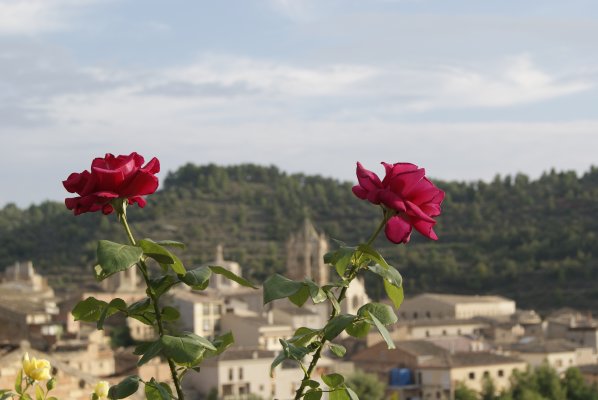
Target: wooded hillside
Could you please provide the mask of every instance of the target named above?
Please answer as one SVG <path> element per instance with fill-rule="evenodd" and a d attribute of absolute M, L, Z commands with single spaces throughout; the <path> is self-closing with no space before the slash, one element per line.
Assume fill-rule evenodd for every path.
<path fill-rule="evenodd" d="M 565 305 L 594 310 L 598 304 L 598 194 L 598 168 L 593 168 L 582 176 L 569 172 L 550 171 L 537 180 L 531 180 L 524 175 L 497 177 L 491 182 L 434 182 L 447 193 L 436 231 L 441 239 L 437 242 L 427 241 L 414 232 L 411 244 L 396 246 L 389 243 L 382 237 L 378 243 L 387 259 L 399 268 L 405 279 L 406 295 L 412 295 L 421 291 L 500 294 L 514 298 L 524 307 L 547 309 Z M 285 267 L 284 244 L 289 234 L 298 228 L 304 216 L 309 216 L 317 227 L 331 237 L 352 244 L 365 240 L 378 223 L 379 208 L 356 198 L 351 191 L 351 183 L 315 176 L 285 174 L 274 167 L 247 165 L 224 167 L 214 165 L 198 166 L 188 164 L 169 174 L 156 194 L 148 197 L 148 204 L 143 211 L 131 206 L 129 213 L 136 236 L 179 240 L 188 244 L 188 250 L 181 254 L 183 261 L 190 265 L 213 260 L 216 243 L 224 243 L 226 258 L 238 261 L 244 267 L 244 274 L 258 281 L 273 272 L 283 272 Z M 91 268 L 97 239 L 125 240 L 114 215 L 107 217 L 97 213 L 74 217 L 61 203 L 47 202 L 22 210 L 11 204 L 0 210 L 0 266 L 6 267 L 18 260 L 32 260 L 39 269 L 53 274 Z M 381 290 L 372 282 L 368 286 L 371 295 L 377 297 Z"/>

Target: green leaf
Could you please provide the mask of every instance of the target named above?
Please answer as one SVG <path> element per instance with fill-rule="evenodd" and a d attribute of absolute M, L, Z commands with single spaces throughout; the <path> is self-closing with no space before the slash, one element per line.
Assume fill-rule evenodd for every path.
<path fill-rule="evenodd" d="M 97 254 L 98 264 L 95 268 L 96 275 L 96 279 L 102 280 L 118 272 L 123 271 L 133 266 L 140 261 L 144 251 L 140 248 L 135 246 L 125 245 L 104 240 L 100 240 L 97 247 Z"/>
<path fill-rule="evenodd" d="M 207 267 L 199 267 L 187 272 L 185 275 L 179 277 L 180 280 L 186 284 L 194 289 L 199 290 L 203 290 L 207 288 L 209 284 L 209 280 L 212 273 L 211 269 Z"/>
<path fill-rule="evenodd" d="M 152 290 L 156 297 L 161 297 L 165 293 L 173 286 L 181 282 L 171 275 L 163 275 L 158 278 L 150 279 L 150 285 Z"/>
<path fill-rule="evenodd" d="M 306 285 L 302 284 L 302 287 L 294 294 L 288 297 L 289 300 L 294 304 L 299 307 L 303 306 L 309 297 L 310 293 L 309 289 Z"/>
<path fill-rule="evenodd" d="M 109 304 L 105 302 L 97 299 L 93 297 L 89 297 L 84 300 L 79 302 L 73 309 L 71 313 L 76 321 L 95 322 L 99 319 L 103 309 Z"/>
<path fill-rule="evenodd" d="M 322 396 L 322 391 L 320 390 L 308 390 L 310 391 L 306 392 L 303 398 L 305 399 L 303 400 L 320 400 Z"/>
<path fill-rule="evenodd" d="M 150 239 L 143 239 L 138 241 L 137 245 L 141 248 L 146 256 L 151 258 L 162 264 L 174 264 L 175 261 L 171 252 L 159 244 L 155 242 Z"/>
<path fill-rule="evenodd" d="M 333 374 L 326 375 L 322 375 L 321 378 L 323 382 L 331 388 L 336 388 L 343 384 L 344 382 L 344 377 L 341 375 L 337 373 L 333 373 Z"/>
<path fill-rule="evenodd" d="M 347 387 L 345 388 L 351 400 L 359 400 L 359 398 L 358 396 L 351 388 Z"/>
<path fill-rule="evenodd" d="M 133 354 L 138 355 L 143 355 L 154 342 L 142 342 L 136 346 L 133 352 Z"/>
<path fill-rule="evenodd" d="M 171 255 L 174 261 L 175 262 L 169 265 L 170 267 L 177 275 L 182 276 L 180 275 L 185 275 L 187 271 L 186 270 L 182 262 L 176 255 L 171 253 Z"/>
<path fill-rule="evenodd" d="M 254 284 L 247 280 L 220 266 L 209 266 L 209 267 L 213 273 L 219 274 L 245 287 L 249 287 L 254 289 L 258 289 Z"/>
<path fill-rule="evenodd" d="M 341 358 L 345 355 L 346 351 L 346 349 L 344 346 L 332 343 L 328 343 L 329 347 L 332 352 L 332 353 Z"/>
<path fill-rule="evenodd" d="M 182 364 L 193 364 L 202 356 L 205 349 L 215 351 L 217 350 L 211 342 L 202 337 L 186 331 L 182 336 L 176 336 L 164 335 L 161 339 L 163 349 L 163 353 L 177 363 Z"/>
<path fill-rule="evenodd" d="M 329 400 L 350 400 L 350 398 L 346 390 L 346 388 L 340 388 L 338 389 L 333 391 L 329 393 Z"/>
<path fill-rule="evenodd" d="M 394 307 L 398 309 L 400 306 L 403 300 L 402 277 L 398 271 L 392 266 L 386 269 L 379 265 L 369 266 L 369 270 L 383 278 L 384 286 L 386 293 L 393 303 Z"/>
<path fill-rule="evenodd" d="M 97 329 L 102 330 L 105 319 L 119 311 L 127 313 L 127 306 L 123 299 L 115 298 L 108 303 L 102 310 L 97 322 Z"/>
<path fill-rule="evenodd" d="M 288 297 L 293 295 L 304 286 L 302 282 L 297 282 L 289 279 L 279 274 L 275 274 L 267 278 L 263 285 L 263 303 L 266 304 L 274 300 Z"/>
<path fill-rule="evenodd" d="M 320 330 L 313 329 L 305 327 L 300 327 L 295 331 L 294 336 L 287 340 L 297 346 L 306 346 L 314 340 L 316 336 L 320 334 Z"/>
<path fill-rule="evenodd" d="M 222 335 L 216 337 L 212 340 L 212 344 L 216 347 L 216 351 L 207 350 L 204 355 L 205 358 L 217 356 L 223 352 L 234 343 L 234 338 L 232 333 L 230 331 Z"/>
<path fill-rule="evenodd" d="M 355 320 L 356 316 L 347 314 L 346 314 L 336 316 L 329 321 L 324 328 L 323 337 L 327 340 L 331 340 L 335 338 L 350 324 Z"/>
<path fill-rule="evenodd" d="M 156 322 L 156 317 L 154 311 L 150 298 L 144 298 L 134 303 L 129 306 L 127 312 L 129 317 L 133 318 L 147 325 L 152 325 Z"/>
<path fill-rule="evenodd" d="M 124 379 L 119 383 L 109 389 L 108 397 L 111 399 L 122 399 L 132 395 L 137 392 L 139 385 L 140 377 L 136 375 L 132 375 Z"/>
<path fill-rule="evenodd" d="M 315 282 L 311 280 L 306 278 L 304 282 L 309 290 L 309 294 L 314 304 L 317 304 L 325 301 L 327 298 L 326 294 L 323 289 L 318 286 Z"/>
<path fill-rule="evenodd" d="M 174 321 L 180 318 L 180 314 L 179 310 L 173 307 L 167 306 L 165 306 L 162 310 L 162 314 L 161 314 L 163 322 L 164 321 Z"/>
<path fill-rule="evenodd" d="M 301 361 L 305 356 L 311 352 L 311 350 L 305 347 L 300 346 L 296 346 L 293 344 L 283 339 L 279 339 L 284 351 L 286 358 L 291 359 L 297 361 Z"/>
<path fill-rule="evenodd" d="M 271 364 L 270 371 L 270 377 L 273 378 L 274 376 L 274 371 L 277 366 L 285 360 L 287 359 L 286 355 L 284 351 L 281 351 L 276 357 Z"/>
<path fill-rule="evenodd" d="M 374 315 L 370 315 L 370 317 L 386 342 L 388 346 L 388 349 L 394 349 L 396 348 L 390 334 L 386 328 Z"/>
<path fill-rule="evenodd" d="M 46 382 L 46 387 L 47 391 L 50 391 L 54 389 L 56 385 L 56 379 L 54 378 L 52 378 Z"/>
<path fill-rule="evenodd" d="M 390 265 L 386 262 L 386 260 L 379 254 L 380 253 L 370 246 L 365 244 L 362 244 L 358 246 L 357 251 L 359 251 L 367 255 L 367 256 L 370 260 L 374 261 L 385 269 L 390 269 Z"/>
<path fill-rule="evenodd" d="M 141 313 L 150 309 L 153 309 L 150 298 L 146 297 L 133 303 L 129 306 L 127 310 L 128 314 L 134 314 Z"/>
<path fill-rule="evenodd" d="M 44 398 L 44 392 L 40 385 L 35 385 L 35 396 L 36 400 L 43 400 Z"/>
<path fill-rule="evenodd" d="M 170 240 L 162 240 L 160 241 L 156 241 L 156 243 L 162 246 L 167 247 L 173 247 L 183 249 L 187 248 L 186 247 L 186 245 L 184 243 L 176 241 Z"/>
<path fill-rule="evenodd" d="M 386 325 L 395 323 L 398 319 L 395 313 L 391 307 L 385 304 L 379 303 L 367 303 L 361 307 L 357 312 L 358 316 L 366 317 L 375 316 L 377 320 Z"/>
<path fill-rule="evenodd" d="M 23 393 L 22 392 L 22 378 L 23 370 L 21 369 L 19 369 L 15 379 L 15 383 L 14 388 L 15 386 L 15 391 L 19 394 Z"/>
<path fill-rule="evenodd" d="M 369 332 L 371 328 L 371 324 L 363 319 L 357 319 L 345 328 L 346 332 L 350 335 L 357 338 L 362 338 L 366 336 Z"/>
<path fill-rule="evenodd" d="M 320 386 L 320 384 L 319 382 L 314 380 L 308 379 L 305 384 L 309 387 L 312 388 L 316 388 Z"/>
<path fill-rule="evenodd" d="M 404 299 L 404 293 L 402 287 L 397 287 L 393 285 L 386 280 L 383 281 L 384 285 L 385 291 L 387 295 L 392 302 L 396 309 L 398 310 Z"/>
<path fill-rule="evenodd" d="M 144 348 L 138 353 L 139 345 L 136 349 L 136 354 L 140 355 L 143 354 L 136 365 L 141 366 L 149 361 L 153 358 L 159 355 L 162 350 L 162 342 L 159 340 L 156 341 L 145 344 Z"/>
<path fill-rule="evenodd" d="M 325 289 L 325 293 L 331 304 L 337 315 L 342 313 L 341 312 L 341 308 L 339 303 L 334 293 L 329 289 Z"/>
<path fill-rule="evenodd" d="M 337 272 L 340 277 L 344 277 L 347 267 L 351 261 L 352 258 L 355 251 L 355 247 L 342 247 L 335 252 L 327 253 L 324 257 L 324 262 L 333 266 L 334 266 Z"/>
<path fill-rule="evenodd" d="M 166 390 L 162 383 L 158 383 L 155 378 L 151 378 L 151 380 L 145 384 L 145 395 L 147 400 L 169 400 L 172 398 L 170 392 Z"/>
<path fill-rule="evenodd" d="M 0 390 L 0 400 L 11 400 L 15 394 L 15 393 L 12 392 L 8 390 Z"/>

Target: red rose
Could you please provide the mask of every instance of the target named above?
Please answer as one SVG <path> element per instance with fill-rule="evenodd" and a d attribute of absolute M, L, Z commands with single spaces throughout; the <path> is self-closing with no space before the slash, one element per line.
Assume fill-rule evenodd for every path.
<path fill-rule="evenodd" d="M 145 199 L 141 196 L 150 194 L 155 192 L 158 186 L 158 178 L 154 175 L 160 171 L 159 160 L 154 157 L 143 167 L 144 158 L 135 152 L 128 155 L 120 155 L 116 157 L 109 153 L 103 158 L 95 158 L 91 165 L 91 172 L 86 170 L 80 173 L 73 173 L 62 183 L 69 193 L 77 193 L 80 197 L 65 198 L 66 207 L 77 215 L 86 212 L 93 212 L 101 210 L 105 214 L 110 214 L 114 209 L 111 203 L 115 198 L 127 199 L 129 204 L 137 203 L 140 207 L 144 207 L 146 203 Z"/>
<path fill-rule="evenodd" d="M 366 169 L 358 161 L 357 166 L 357 176 L 359 184 L 352 188 L 354 194 L 361 199 L 370 201 L 374 204 L 381 204 L 387 209 L 394 210 L 396 214 L 389 219 L 385 227 L 385 234 L 392 243 L 408 243 L 413 227 L 423 235 L 434 240 L 438 239 L 432 227 L 437 223 L 433 218 L 441 213 L 440 206 L 444 198 L 444 192 L 436 187 L 425 175 L 425 170 L 409 163 L 383 164 L 387 173 L 382 182 L 376 174 Z"/>

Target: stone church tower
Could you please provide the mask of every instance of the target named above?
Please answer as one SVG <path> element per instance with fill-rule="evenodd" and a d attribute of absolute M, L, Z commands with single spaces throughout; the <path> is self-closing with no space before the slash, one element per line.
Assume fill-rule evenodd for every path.
<path fill-rule="evenodd" d="M 323 233 L 318 233 L 310 220 L 306 217 L 301 228 L 297 233 L 291 235 L 286 244 L 287 264 L 287 271 L 286 275 L 291 279 L 300 281 L 307 277 L 313 280 L 316 284 L 321 285 L 329 283 L 329 271 L 330 267 L 324 263 L 323 257 L 328 251 L 328 243 Z"/>

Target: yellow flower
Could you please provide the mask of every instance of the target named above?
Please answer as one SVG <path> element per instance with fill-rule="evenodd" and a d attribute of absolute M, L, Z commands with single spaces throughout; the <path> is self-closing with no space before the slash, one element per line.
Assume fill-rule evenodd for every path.
<path fill-rule="evenodd" d="M 108 393 L 110 386 L 108 382 L 106 381 L 98 381 L 96 385 L 94 390 L 94 394 L 100 399 L 107 399 Z"/>
<path fill-rule="evenodd" d="M 51 378 L 50 370 L 51 368 L 50 364 L 48 360 L 43 359 L 37 360 L 34 356 L 30 361 L 28 353 L 25 353 L 22 361 L 23 371 L 27 377 L 36 381 L 47 380 Z"/>

